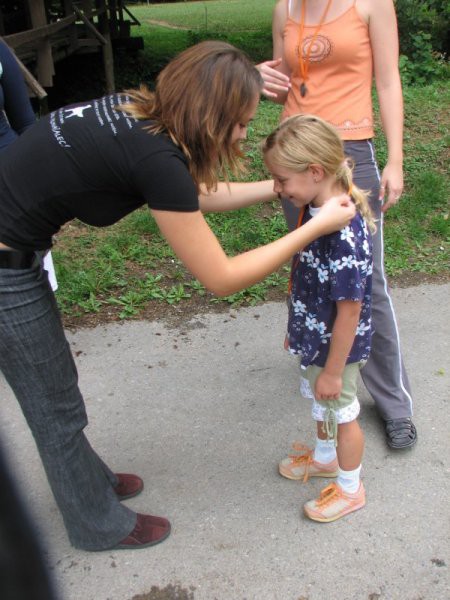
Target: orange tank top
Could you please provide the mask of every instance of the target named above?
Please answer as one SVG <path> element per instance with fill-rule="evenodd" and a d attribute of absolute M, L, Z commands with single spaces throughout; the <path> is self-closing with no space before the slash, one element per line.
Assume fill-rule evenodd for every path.
<path fill-rule="evenodd" d="M 348 10 L 338 17 L 322 25 L 310 51 L 308 68 L 307 93 L 303 98 L 300 93 L 301 80 L 298 56 L 299 50 L 299 23 L 288 17 L 283 34 L 286 60 L 291 73 L 292 86 L 285 103 L 282 118 L 301 113 L 314 114 L 333 124 L 338 130 L 343 140 L 359 140 L 373 137 L 373 114 L 371 93 L 373 76 L 373 62 L 368 27 L 353 4 Z M 303 58 L 306 59 L 306 51 L 316 29 L 316 25 L 309 26 L 305 25 L 302 46 Z"/>

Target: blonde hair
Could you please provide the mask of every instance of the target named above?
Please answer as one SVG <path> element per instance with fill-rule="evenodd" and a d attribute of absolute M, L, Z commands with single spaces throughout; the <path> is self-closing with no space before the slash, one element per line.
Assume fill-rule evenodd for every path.
<path fill-rule="evenodd" d="M 137 90 L 126 90 L 131 101 L 121 106 L 121 110 L 138 119 L 154 121 L 147 129 L 154 134 L 167 133 L 175 144 L 179 146 L 187 158 L 191 174 L 197 186 L 202 182 L 209 191 L 216 186 L 220 176 L 228 180 L 228 172 L 238 176 L 243 170 L 240 160 L 243 156 L 238 142 L 232 143 L 232 133 L 235 126 L 247 117 L 263 87 L 263 80 L 253 64 L 245 54 L 230 44 L 219 41 L 205 41 L 189 48 L 178 55 L 159 73 L 154 93 L 143 85 Z"/>
<path fill-rule="evenodd" d="M 349 193 L 354 201 L 356 207 L 367 223 L 372 232 L 376 231 L 373 215 L 368 202 L 368 192 L 362 190 L 353 184 L 352 165 L 349 159 L 345 157 L 343 143 L 334 127 L 320 118 L 312 115 L 295 115 L 285 120 L 268 136 L 263 145 L 263 151 L 264 155 L 271 151 L 270 161 L 293 172 L 302 172 L 308 169 L 313 164 L 321 165 L 327 175 L 334 176 L 344 192 Z"/>

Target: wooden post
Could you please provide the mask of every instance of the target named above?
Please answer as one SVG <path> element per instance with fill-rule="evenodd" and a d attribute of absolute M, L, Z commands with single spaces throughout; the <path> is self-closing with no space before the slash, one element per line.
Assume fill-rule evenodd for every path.
<path fill-rule="evenodd" d="M 73 8 L 78 17 L 82 20 L 85 25 L 88 32 L 100 42 L 102 49 L 106 86 L 106 90 L 109 94 L 115 90 L 114 65 L 113 51 L 112 46 L 108 18 L 108 14 L 105 0 L 97 0 L 96 6 L 98 14 L 98 22 L 97 27 L 94 25 L 92 17 L 92 4 L 87 0 L 83 2 L 84 13 L 75 6 Z"/>
<path fill-rule="evenodd" d="M 103 59 L 107 92 L 112 93 L 115 89 L 114 62 L 113 50 L 112 46 L 111 37 L 106 0 L 98 0 L 97 5 L 99 9 L 105 9 L 99 16 L 99 27 L 102 34 L 107 43 L 102 46 Z"/>
<path fill-rule="evenodd" d="M 70 42 L 71 53 L 78 45 L 78 41 L 76 29 L 76 23 L 74 26 L 70 28 L 70 31 L 68 35 Z M 73 14 L 74 10 L 73 9 L 73 5 L 71 0 L 63 0 L 64 17 L 67 17 Z"/>
<path fill-rule="evenodd" d="M 38 43 L 37 54 L 37 78 L 40 84 L 45 87 L 50 87 L 53 83 L 54 67 L 51 44 L 48 38 L 44 38 Z M 31 23 L 33 28 L 41 27 L 47 25 L 47 21 L 45 9 L 44 0 L 28 0 L 27 4 L 30 16 Z"/>
<path fill-rule="evenodd" d="M 119 25 L 117 17 L 117 8 L 115 0 L 108 0 L 109 14 L 109 26 L 112 38 L 114 39 L 120 36 L 120 32 Z"/>

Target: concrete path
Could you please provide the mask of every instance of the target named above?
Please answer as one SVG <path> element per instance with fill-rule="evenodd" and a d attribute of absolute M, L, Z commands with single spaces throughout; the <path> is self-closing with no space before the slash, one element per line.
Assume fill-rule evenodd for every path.
<path fill-rule="evenodd" d="M 197 316 L 178 331 L 155 322 L 129 322 L 68 334 L 76 358 L 90 418 L 88 436 L 96 449 L 116 471 L 139 473 L 145 479 L 145 491 L 127 503 L 136 510 L 168 516 L 173 525 L 172 535 L 161 545 L 145 550 L 90 553 L 71 548 L 25 421 L 4 380 L 0 380 L 1 434 L 48 550 L 48 561 L 63 600 L 439 600 L 450 599 L 450 550 L 449 407 L 450 369 L 449 358 L 450 284 L 393 290 L 405 356 L 416 398 L 415 418 L 420 439 L 413 451 L 393 452 L 387 448 L 382 427 L 367 392 L 361 387 L 361 423 L 367 436 L 363 475 L 368 497 L 367 508 L 332 524 L 319 524 L 306 520 L 299 509 L 304 502 L 317 494 L 325 482 L 313 480 L 306 484 L 286 480 L 277 475 L 277 463 L 295 439 L 312 444 L 314 437 L 309 406 L 298 399 L 296 361 L 282 349 L 286 307 L 280 302 L 218 315 Z"/>

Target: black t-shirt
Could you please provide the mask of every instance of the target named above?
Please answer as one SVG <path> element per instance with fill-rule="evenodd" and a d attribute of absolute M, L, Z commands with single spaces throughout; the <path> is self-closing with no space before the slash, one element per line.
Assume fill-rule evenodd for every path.
<path fill-rule="evenodd" d="M 199 210 L 198 197 L 184 154 L 165 134 L 154 135 L 144 129 L 151 122 L 137 120 L 114 108 L 128 99 L 124 96 L 115 94 L 98 99 L 61 108 L 43 118 L 29 129 L 3 154 L 0 166 L 0 242 L 19 250 L 44 250 L 50 248 L 52 237 L 64 223 L 75 218 L 93 226 L 106 226 L 116 222 L 145 203 L 152 209 L 189 212 Z"/>

